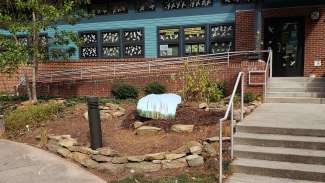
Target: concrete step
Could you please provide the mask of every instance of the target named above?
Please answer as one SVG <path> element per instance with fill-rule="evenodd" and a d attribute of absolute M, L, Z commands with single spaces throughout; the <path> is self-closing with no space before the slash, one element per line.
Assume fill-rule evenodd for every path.
<path fill-rule="evenodd" d="M 269 91 L 268 93 L 267 91 L 267 96 L 270 97 L 301 97 L 318 98 L 325 98 L 325 92 L 275 92 Z"/>
<path fill-rule="evenodd" d="M 268 87 L 273 88 L 304 88 L 321 87 L 323 87 L 325 86 L 325 82 L 269 82 L 268 85 Z"/>
<path fill-rule="evenodd" d="M 318 77 L 314 78 L 308 77 L 272 77 L 271 80 L 271 82 L 325 82 L 325 77 Z"/>
<path fill-rule="evenodd" d="M 307 87 L 309 88 L 303 87 L 268 87 L 267 92 L 321 92 L 321 93 L 325 92 L 325 87 Z"/>
<path fill-rule="evenodd" d="M 239 132 L 234 135 L 234 141 L 236 145 L 251 145 L 255 146 L 276 147 L 298 148 L 304 149 L 323 150 L 325 150 L 325 137 L 321 137 L 299 136 L 284 135 L 274 134 L 267 134 L 247 133 Z"/>
<path fill-rule="evenodd" d="M 238 123 L 236 127 L 237 131 L 244 133 L 248 133 L 265 134 L 274 134 L 285 135 L 304 136 L 324 137 L 325 137 L 325 129 L 316 129 L 317 127 L 313 129 L 309 128 L 298 128 L 298 126 L 293 126 L 288 125 L 288 127 L 279 127 L 275 126 L 278 124 L 267 124 L 270 126 L 265 126 L 257 124 L 260 122 L 256 121 L 253 121 L 255 122 L 239 123 Z"/>
<path fill-rule="evenodd" d="M 241 173 L 234 173 L 227 181 L 226 179 L 226 183 L 320 183 L 322 182 L 310 181 L 301 180 L 291 179 L 281 178 L 262 176 L 245 174 Z"/>
<path fill-rule="evenodd" d="M 273 161 L 262 160 L 250 159 L 245 159 L 241 158 L 236 160 L 232 162 L 231 168 L 232 172 L 237 173 L 241 173 L 255 175 L 267 176 L 283 178 L 296 179 L 300 180 L 321 181 L 325 181 L 325 165 L 315 165 L 296 163 L 285 162 Z"/>
<path fill-rule="evenodd" d="M 269 97 L 267 96 L 265 100 L 266 103 L 299 103 L 316 104 L 325 104 L 325 98 L 320 98 L 302 97 Z"/>
<path fill-rule="evenodd" d="M 312 164 L 325 165 L 325 151 L 317 150 L 298 149 L 294 148 L 274 147 L 267 147 L 247 145 L 235 145 L 234 147 L 234 151 L 235 157 L 239 158 L 254 159 L 266 160 L 275 161 L 291 162 L 296 163 Z"/>

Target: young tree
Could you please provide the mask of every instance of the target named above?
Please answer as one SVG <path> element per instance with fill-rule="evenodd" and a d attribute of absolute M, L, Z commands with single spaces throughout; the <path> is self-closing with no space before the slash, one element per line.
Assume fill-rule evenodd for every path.
<path fill-rule="evenodd" d="M 66 22 L 72 24 L 77 23 L 81 18 L 89 16 L 83 10 L 80 6 L 90 3 L 89 0 L 9 0 L 4 1 L 6 2 L 2 2 L 0 12 L 0 29 L 5 30 L 8 34 L 0 36 L 0 72 L 13 73 L 23 66 L 30 65 L 32 69 L 32 77 L 31 81 L 32 85 L 31 90 L 29 90 L 29 83 L 27 79 L 27 89 L 31 94 L 30 100 L 37 101 L 37 93 L 36 89 L 38 70 L 38 64 L 43 61 L 49 58 L 48 49 L 44 44 L 40 34 L 49 30 L 55 30 L 54 42 L 59 42 L 63 40 L 68 40 L 76 43 L 77 46 L 81 44 L 76 34 L 72 32 L 64 31 L 60 31 L 57 27 L 58 23 Z M 19 40 L 19 34 L 23 34 L 27 36 L 27 45 L 25 40 Z M 62 48 L 60 53 L 65 58 Z M 73 50 L 69 49 L 69 56 Z M 55 58 L 58 58 L 58 53 L 56 52 Z"/>

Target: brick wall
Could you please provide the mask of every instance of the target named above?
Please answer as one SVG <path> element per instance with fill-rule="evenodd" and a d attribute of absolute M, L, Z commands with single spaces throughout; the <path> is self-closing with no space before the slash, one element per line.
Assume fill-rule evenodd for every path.
<path fill-rule="evenodd" d="M 158 72 L 150 74 L 148 73 L 127 74 L 123 78 L 107 79 L 98 79 L 82 80 L 66 81 L 47 84 L 40 84 L 38 87 L 39 95 L 46 96 L 59 96 L 63 97 L 70 96 L 84 96 L 88 95 L 105 96 L 110 96 L 111 87 L 113 83 L 120 83 L 118 82 L 128 83 L 138 87 L 141 92 L 146 84 L 155 81 L 163 83 L 166 85 L 169 92 L 177 92 L 181 90 L 183 86 L 182 70 L 177 71 L 173 70 L 173 72 Z M 250 91 L 261 94 L 263 90 L 262 86 L 248 86 L 247 74 L 248 70 L 263 70 L 265 66 L 265 63 L 243 61 L 230 64 L 224 64 L 210 65 L 206 68 L 209 72 L 210 79 L 217 81 L 226 81 L 227 85 L 227 90 L 231 92 L 236 78 L 239 72 L 241 71 L 245 72 L 245 85 L 248 91 Z M 59 63 L 52 64 L 48 64 L 47 67 L 56 66 L 54 68 L 71 66 L 71 64 Z M 264 75 L 258 75 L 252 78 L 256 82 L 263 82 Z M 109 63 L 99 63 L 98 61 L 97 66 L 103 64 L 107 65 Z M 83 64 L 81 63 L 73 63 L 76 64 Z"/>
<path fill-rule="evenodd" d="M 295 7 L 291 8 L 269 9 L 263 10 L 263 18 L 278 17 L 304 17 L 305 21 L 305 33 L 304 62 L 304 76 L 308 77 L 310 74 L 314 74 L 319 77 L 325 77 L 325 12 L 325 6 L 309 6 L 307 7 Z M 254 49 L 255 39 L 255 11 L 236 11 L 236 50 L 245 50 L 245 48 Z M 312 22 L 309 18 L 310 12 L 316 8 L 319 9 L 321 14 L 320 20 L 316 22 Z M 314 67 L 314 60 L 319 57 L 323 62 L 321 67 Z"/>

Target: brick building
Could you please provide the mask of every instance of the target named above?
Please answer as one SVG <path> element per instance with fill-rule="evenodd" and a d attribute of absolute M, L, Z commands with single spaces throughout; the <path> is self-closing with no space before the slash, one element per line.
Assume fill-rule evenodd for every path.
<path fill-rule="evenodd" d="M 59 25 L 58 29 L 73 31 L 85 40 L 85 45 L 79 48 L 72 44 L 68 46 L 76 48 L 76 52 L 68 61 L 58 61 L 54 59 L 40 65 L 40 73 L 44 75 L 58 71 L 69 71 L 80 68 L 100 66 L 109 66 L 113 64 L 122 62 L 126 63 L 154 61 L 158 58 L 181 57 L 206 54 L 213 54 L 230 51 L 245 51 L 272 48 L 274 54 L 273 67 L 273 75 L 282 77 L 293 76 L 297 77 L 304 76 L 314 76 L 321 77 L 325 75 L 325 66 L 322 62 L 325 58 L 325 2 L 321 0 L 310 1 L 306 0 L 290 0 L 286 1 L 276 0 L 153 0 L 122 1 L 104 0 L 93 0 L 91 5 L 86 8 L 97 15 L 93 18 L 84 20 L 74 26 L 63 24 Z M 40 85 L 40 91 L 47 95 L 87 95 L 91 94 L 102 95 L 109 93 L 110 82 L 106 80 L 94 80 L 90 81 L 73 80 L 73 81 Z M 236 74 L 241 70 L 262 70 L 266 66 L 246 58 L 241 58 L 240 63 L 235 63 L 231 66 L 223 65 L 218 67 L 222 73 L 217 73 L 219 79 L 233 81 Z M 12 91 L 17 84 L 19 78 L 19 74 L 9 79 L 5 75 L 0 76 L 0 91 Z M 159 77 L 160 74 L 155 74 L 156 80 L 161 80 L 165 82 L 172 82 L 165 76 Z M 262 86 L 250 86 L 251 91 L 262 92 Z M 48 31 L 43 34 L 45 38 L 54 36 L 54 32 Z M 144 76 L 128 77 L 128 81 L 138 78 L 136 83 L 144 83 L 138 80 Z M 49 52 L 54 49 L 54 45 L 49 44 Z M 26 40 L 25 36 L 21 35 L 20 39 Z M 177 87 L 171 87 L 177 91 Z"/>

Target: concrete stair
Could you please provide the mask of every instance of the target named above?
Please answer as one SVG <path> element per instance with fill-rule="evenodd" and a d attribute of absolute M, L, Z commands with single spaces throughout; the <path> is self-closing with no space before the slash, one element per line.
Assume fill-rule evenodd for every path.
<path fill-rule="evenodd" d="M 234 153 L 235 159 L 231 165 L 231 170 L 234 174 L 228 178 L 226 182 L 231 183 L 294 183 L 306 183 L 325 182 L 325 105 L 321 104 L 305 104 L 289 103 L 285 104 L 267 103 L 258 108 L 242 122 L 236 126 L 236 132 L 234 138 Z"/>
<path fill-rule="evenodd" d="M 269 103 L 306 103 L 321 104 L 325 104 L 325 78 L 318 78 L 296 77 L 274 77 L 269 81 L 267 91 L 267 96 L 265 101 Z"/>

